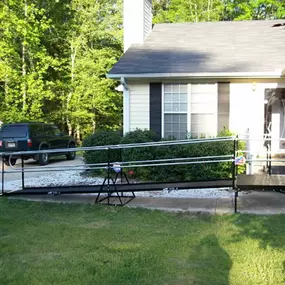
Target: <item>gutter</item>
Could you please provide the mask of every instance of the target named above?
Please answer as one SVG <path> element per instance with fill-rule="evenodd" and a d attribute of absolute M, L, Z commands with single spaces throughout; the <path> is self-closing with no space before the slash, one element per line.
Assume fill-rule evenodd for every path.
<path fill-rule="evenodd" d="M 244 79 L 249 78 L 285 78 L 284 71 L 279 71 L 277 72 L 220 72 L 198 73 L 148 73 L 126 74 L 107 74 L 107 78 L 114 79 L 122 79 L 127 78 L 132 79 L 132 78 L 136 79 L 136 78 L 140 79 L 163 78 L 180 78 L 178 79 L 185 78 L 240 78 Z"/>
<path fill-rule="evenodd" d="M 130 130 L 130 104 L 129 87 L 124 77 L 121 77 L 120 82 L 123 87 L 123 133 L 125 134 L 129 132 Z"/>

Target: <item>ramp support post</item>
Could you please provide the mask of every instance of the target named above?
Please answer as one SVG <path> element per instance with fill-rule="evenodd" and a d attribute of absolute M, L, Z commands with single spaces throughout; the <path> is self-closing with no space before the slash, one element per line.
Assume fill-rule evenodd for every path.
<path fill-rule="evenodd" d="M 1 191 L 3 196 L 4 194 L 4 158 L 2 155 L 2 172 L 1 170 L 2 174 L 1 172 L 2 176 L 2 184 Z"/>
<path fill-rule="evenodd" d="M 22 175 L 22 189 L 24 190 L 25 189 L 24 176 L 24 160 L 22 155 L 21 157 L 21 161 Z"/>
<path fill-rule="evenodd" d="M 236 159 L 237 155 L 236 156 L 238 149 L 238 137 L 237 135 L 234 139 L 233 144 L 233 156 L 232 173 L 232 187 L 235 194 L 234 199 L 234 212 L 237 213 L 237 203 L 238 191 L 236 183 L 237 176 L 238 170 L 236 163 Z"/>

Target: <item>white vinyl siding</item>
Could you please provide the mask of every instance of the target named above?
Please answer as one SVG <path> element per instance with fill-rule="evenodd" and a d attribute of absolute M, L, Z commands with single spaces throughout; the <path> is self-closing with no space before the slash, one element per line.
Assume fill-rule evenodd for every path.
<path fill-rule="evenodd" d="M 191 101 L 190 105 L 191 111 L 191 137 L 199 137 L 204 136 L 206 137 L 215 136 L 217 132 L 217 109 L 218 105 L 217 100 L 217 84 L 191 84 Z"/>
<path fill-rule="evenodd" d="M 135 128 L 144 129 L 149 129 L 150 124 L 149 95 L 149 84 L 132 84 L 134 85 L 129 85 L 130 107 L 130 131 L 137 129 Z"/>
<path fill-rule="evenodd" d="M 152 5 L 151 0 L 124 0 L 124 14 L 123 12 L 124 18 L 124 51 L 125 53 L 132 44 L 142 44 L 147 36 L 148 36 L 152 29 Z"/>
<path fill-rule="evenodd" d="M 150 0 L 144 0 L 144 39 L 148 36 L 152 29 L 152 1 Z"/>
<path fill-rule="evenodd" d="M 264 83 L 260 82 L 253 85 L 253 81 L 248 83 L 230 83 L 230 130 L 242 136 L 246 134 L 247 130 L 249 130 L 252 138 L 261 138 L 264 133 L 264 126 L 265 90 L 272 88 L 285 88 L 285 83 Z M 282 136 L 282 132 L 280 132 L 280 112 L 273 105 L 272 124 L 272 128 L 271 128 L 273 137 L 277 137 Z M 263 142 L 256 139 L 251 141 L 251 146 L 252 150 L 258 152 L 263 149 Z M 276 150 L 280 148 L 279 140 L 272 140 L 272 150 Z"/>

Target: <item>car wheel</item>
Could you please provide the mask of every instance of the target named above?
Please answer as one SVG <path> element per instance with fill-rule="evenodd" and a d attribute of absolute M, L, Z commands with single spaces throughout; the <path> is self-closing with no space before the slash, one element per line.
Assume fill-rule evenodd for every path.
<path fill-rule="evenodd" d="M 13 167 L 16 163 L 17 159 L 15 158 L 11 158 L 10 161 L 10 162 Z M 4 163 L 6 166 L 10 166 L 9 162 L 9 158 L 2 158 L 4 159 Z"/>
<path fill-rule="evenodd" d="M 76 152 L 68 152 L 66 155 L 67 160 L 74 160 L 76 156 Z M 75 146 L 72 142 L 72 144 L 70 144 L 68 148 L 75 148 Z"/>
<path fill-rule="evenodd" d="M 47 165 L 49 162 L 49 155 L 46 153 L 43 153 L 39 154 L 39 160 L 38 158 L 39 164 L 39 165 L 44 166 L 42 165 Z M 43 150 L 45 149 L 40 149 Z"/>

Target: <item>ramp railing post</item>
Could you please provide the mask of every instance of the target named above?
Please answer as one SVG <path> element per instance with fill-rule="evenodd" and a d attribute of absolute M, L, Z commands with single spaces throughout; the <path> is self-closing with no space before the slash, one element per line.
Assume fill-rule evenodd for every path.
<path fill-rule="evenodd" d="M 234 211 L 236 214 L 237 210 L 237 200 L 238 194 L 236 184 L 236 178 L 237 172 L 236 161 L 237 143 L 237 141 L 238 137 L 235 137 L 233 141 L 233 155 L 232 172 L 232 186 L 234 193 Z"/>
<path fill-rule="evenodd" d="M 4 158 L 2 155 L 2 172 L 1 170 L 2 174 L 2 178 L 1 176 L 2 180 L 2 184 L 1 191 L 3 196 L 4 194 Z"/>
<path fill-rule="evenodd" d="M 108 206 L 110 203 L 110 148 L 107 148 L 107 152 L 108 166 L 107 173 L 107 177 L 108 183 L 107 181 L 108 195 Z"/>
<path fill-rule="evenodd" d="M 24 160 L 22 155 L 21 157 L 21 161 L 22 175 L 22 188 L 24 191 L 25 186 L 24 179 Z"/>
<path fill-rule="evenodd" d="M 269 175 L 273 174 L 272 173 L 272 151 L 271 142 L 269 145 L 269 170 L 268 168 L 269 172 Z"/>

